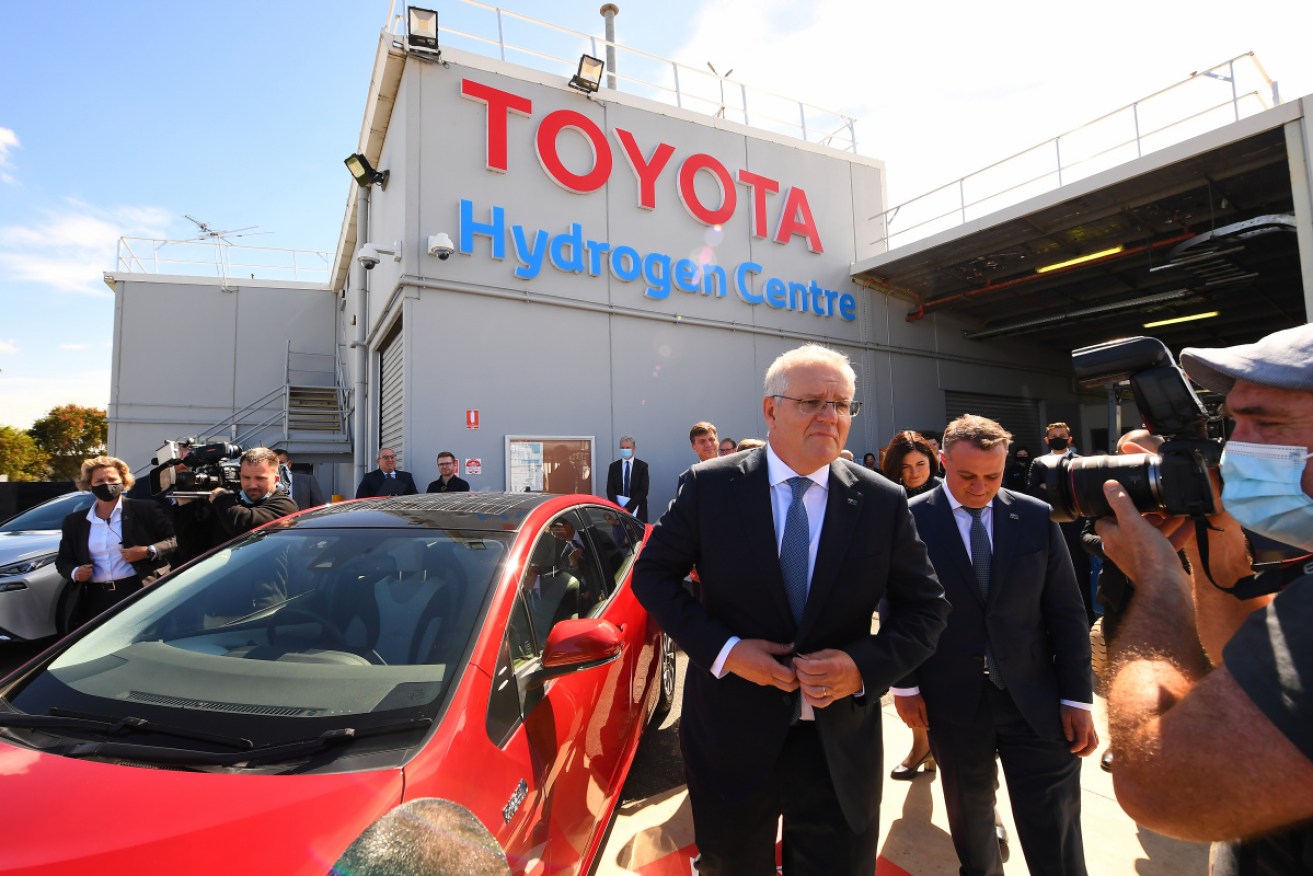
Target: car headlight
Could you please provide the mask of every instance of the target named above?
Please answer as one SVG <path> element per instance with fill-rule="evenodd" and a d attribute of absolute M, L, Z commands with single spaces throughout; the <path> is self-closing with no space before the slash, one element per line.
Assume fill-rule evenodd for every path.
<path fill-rule="evenodd" d="M 18 562 L 0 566 L 0 577 L 28 574 L 54 562 L 57 556 L 57 551 L 44 555 L 28 558 Z"/>

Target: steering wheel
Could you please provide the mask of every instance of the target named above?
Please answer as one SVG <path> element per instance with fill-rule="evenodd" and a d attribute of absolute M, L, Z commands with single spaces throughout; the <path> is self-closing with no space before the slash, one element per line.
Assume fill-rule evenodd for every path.
<path fill-rule="evenodd" d="M 277 631 L 280 627 L 290 626 L 293 619 L 298 619 L 302 622 L 308 621 L 319 625 L 330 646 L 337 650 L 362 656 L 374 665 L 387 665 L 385 660 L 374 649 L 368 648 L 361 650 L 351 645 L 342 629 L 333 621 L 316 611 L 304 606 L 286 606 L 270 616 L 266 626 L 266 634 L 270 646 L 277 646 L 279 635 Z"/>

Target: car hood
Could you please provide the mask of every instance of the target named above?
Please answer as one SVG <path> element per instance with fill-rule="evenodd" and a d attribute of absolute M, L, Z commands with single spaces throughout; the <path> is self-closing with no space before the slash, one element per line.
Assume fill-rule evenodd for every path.
<path fill-rule="evenodd" d="M 0 565 L 39 555 L 57 551 L 61 538 L 60 531 L 32 530 L 23 531 L 0 532 Z"/>
<path fill-rule="evenodd" d="M 55 876 L 91 873 L 186 873 L 190 876 L 230 876 L 235 873 L 325 874 L 351 841 L 374 821 L 401 802 L 403 779 L 401 769 L 323 775 L 285 776 L 198 773 L 91 762 L 49 755 L 0 742 L 0 823 L 5 824 L 5 840 L 0 845 L 0 868 L 4 873 Z"/>

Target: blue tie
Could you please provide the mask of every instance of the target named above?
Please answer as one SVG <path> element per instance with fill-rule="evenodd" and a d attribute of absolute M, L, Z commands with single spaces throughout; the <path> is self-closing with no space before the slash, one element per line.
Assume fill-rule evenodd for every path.
<path fill-rule="evenodd" d="M 787 482 L 792 490 L 792 499 L 786 514 L 785 528 L 780 550 L 780 563 L 785 585 L 788 602 L 795 621 L 800 623 L 807 598 L 810 532 L 809 523 L 803 496 L 813 483 L 810 479 L 803 477 L 792 477 Z"/>
<path fill-rule="evenodd" d="M 970 529 L 970 542 L 973 567 L 983 602 L 987 603 L 991 584 L 992 547 L 982 519 L 983 508 L 968 508 L 964 507 L 972 518 Z M 986 664 L 989 680 L 1000 689 L 1005 688 L 986 633 Z"/>
<path fill-rule="evenodd" d="M 622 494 L 626 497 L 630 497 L 630 462 L 626 460 L 623 464 L 623 483 Z"/>

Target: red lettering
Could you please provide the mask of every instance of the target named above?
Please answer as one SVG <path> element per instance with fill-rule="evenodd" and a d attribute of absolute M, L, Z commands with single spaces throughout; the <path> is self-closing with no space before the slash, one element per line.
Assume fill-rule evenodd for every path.
<path fill-rule="evenodd" d="M 557 110 L 544 117 L 537 131 L 536 148 L 540 163 L 547 174 L 561 187 L 575 193 L 588 193 L 601 188 L 607 181 L 611 172 L 613 159 L 609 144 L 600 128 L 584 115 L 572 110 Z M 561 131 L 568 128 L 574 129 L 584 136 L 592 149 L 593 159 L 591 170 L 584 174 L 576 174 L 564 165 L 557 150 L 557 139 Z"/>
<path fill-rule="evenodd" d="M 674 146 L 660 142 L 653 151 L 651 159 L 645 160 L 633 134 L 626 130 L 617 128 L 614 132 L 623 149 L 623 153 L 635 175 L 639 185 L 639 207 L 650 210 L 655 208 L 656 203 L 655 186 L 656 181 L 675 151 Z"/>
<path fill-rule="evenodd" d="M 487 105 L 486 124 L 487 141 L 486 148 L 486 165 L 488 169 L 497 172 L 506 172 L 508 168 L 508 114 L 512 112 L 527 118 L 532 110 L 532 100 L 468 79 L 461 79 L 461 93 L 463 97 Z"/>
<path fill-rule="evenodd" d="M 733 179 L 724 166 L 714 157 L 701 153 L 695 153 L 687 158 L 680 167 L 678 185 L 681 201 L 692 217 L 708 225 L 723 225 L 731 218 L 736 208 L 737 194 Z M 709 172 L 718 184 L 721 192 L 721 205 L 716 209 L 710 209 L 699 200 L 694 183 L 697 172 L 702 170 Z"/>
<path fill-rule="evenodd" d="M 766 195 L 779 192 L 780 185 L 778 181 L 751 172 L 740 168 L 738 175 L 738 181 L 748 186 L 752 196 L 753 208 L 752 235 L 759 238 L 765 238 L 769 236 L 767 225 L 766 206 Z"/>
<path fill-rule="evenodd" d="M 801 235 L 806 238 L 809 250 L 814 253 L 822 253 L 823 249 L 805 192 L 802 188 L 794 186 L 787 193 L 774 241 L 781 244 L 787 244 L 792 235 Z"/>

